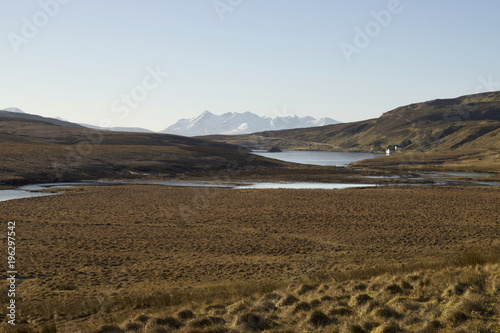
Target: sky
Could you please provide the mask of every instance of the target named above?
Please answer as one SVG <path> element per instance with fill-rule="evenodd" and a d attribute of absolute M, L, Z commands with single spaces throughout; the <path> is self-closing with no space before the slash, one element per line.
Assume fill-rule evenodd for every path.
<path fill-rule="evenodd" d="M 471 1 L 461 0 L 359 0 L 79 0 L 0 0 L 0 108 L 17 107 L 28 113 L 63 118 L 73 122 L 105 126 L 133 126 L 159 131 L 181 119 L 195 117 L 207 110 L 217 114 L 248 111 L 270 117 L 293 115 L 331 118 L 344 122 L 374 118 L 399 106 L 440 98 L 447 98 L 500 89 L 500 2 L 496 0 Z"/>

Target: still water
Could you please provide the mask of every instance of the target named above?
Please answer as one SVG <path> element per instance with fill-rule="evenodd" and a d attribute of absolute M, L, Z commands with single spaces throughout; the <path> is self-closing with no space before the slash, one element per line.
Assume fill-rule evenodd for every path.
<path fill-rule="evenodd" d="M 356 187 L 361 187 L 376 186 L 372 184 L 333 183 L 295 182 L 261 182 L 232 185 L 214 184 L 209 182 L 155 181 L 128 181 L 124 182 L 92 182 L 70 183 L 45 184 L 29 185 L 12 190 L 0 190 L 0 202 L 17 199 L 37 197 L 60 194 L 62 193 L 43 193 L 35 191 L 46 189 L 58 189 L 74 186 L 81 186 L 98 185 L 102 186 L 109 185 L 128 185 L 132 184 L 141 185 L 155 185 L 168 186 L 218 188 L 251 189 L 342 189 Z"/>
<path fill-rule="evenodd" d="M 247 185 L 238 186 L 234 188 L 243 189 L 329 189 L 342 189 L 358 187 L 365 187 L 378 186 L 373 184 L 364 184 L 342 183 L 327 183 L 305 182 L 292 182 L 288 183 L 284 182 L 260 182 Z"/>
<path fill-rule="evenodd" d="M 384 154 L 365 153 L 345 152 L 336 152 L 314 151 L 285 151 L 277 153 L 271 153 L 264 151 L 254 151 L 253 153 L 257 155 L 284 161 L 305 164 L 325 166 L 335 166 L 339 167 L 346 166 L 351 163 L 366 159 L 384 156 Z"/>
<path fill-rule="evenodd" d="M 59 188 L 68 187 L 73 185 L 77 185 L 79 183 L 67 183 L 63 184 L 55 183 L 50 183 L 46 184 L 40 184 L 28 185 L 22 186 L 16 189 L 8 190 L 0 190 L 0 202 L 5 201 L 17 199 L 26 198 L 45 196 L 54 195 L 59 193 L 48 193 L 36 192 L 44 189 L 55 188 Z"/>
<path fill-rule="evenodd" d="M 293 189 L 340 189 L 356 187 L 374 186 L 369 184 L 342 184 L 320 183 L 303 183 L 305 182 L 292 183 L 276 182 L 243 184 L 239 186 L 220 185 L 202 182 L 180 182 L 170 181 L 142 182 L 115 182 L 111 183 L 101 182 L 69 183 L 44 184 L 23 186 L 12 190 L 0 190 L 0 202 L 10 200 L 51 195 L 58 193 L 46 193 L 36 192 L 44 189 L 68 187 L 75 185 L 97 185 L 128 184 L 133 183 L 137 184 L 192 187 L 230 187 L 235 188 L 278 189 L 282 188 Z M 286 151 L 278 153 L 269 153 L 265 151 L 256 151 L 254 154 L 284 161 L 306 164 L 325 166 L 345 166 L 353 162 L 374 157 L 383 156 L 383 154 L 355 153 L 343 152 L 305 151 Z"/>
<path fill-rule="evenodd" d="M 14 189 L 16 190 L 0 190 L 0 202 L 5 201 L 24 198 L 38 197 L 40 196 L 53 195 L 51 194 L 42 193 L 36 192 L 29 192 L 24 190 L 18 189 Z"/>
<path fill-rule="evenodd" d="M 0 190 L 0 202 L 15 199 L 53 195 L 58 193 L 49 193 L 31 192 L 51 188 L 58 188 L 67 187 L 75 185 L 106 185 L 129 184 L 156 185 L 171 186 L 194 187 L 219 187 L 245 189 L 253 188 L 254 189 L 342 189 L 356 187 L 360 187 L 377 186 L 373 184 L 322 183 L 294 182 L 262 182 L 239 184 L 235 185 L 217 184 L 206 182 L 158 181 L 126 181 L 124 182 L 96 182 L 41 184 L 37 185 L 28 185 L 12 190 Z M 283 161 L 324 166 L 333 166 L 342 167 L 354 162 L 375 157 L 384 156 L 383 154 L 337 152 L 307 151 L 286 151 L 278 153 L 270 153 L 263 151 L 256 151 L 254 154 Z M 473 178 L 488 175 L 486 174 L 456 173 L 425 173 L 425 177 L 434 178 L 443 178 L 443 176 L 464 177 L 469 177 Z M 497 183 L 484 183 L 474 182 L 478 185 L 500 185 Z M 446 185 L 446 183 L 434 183 L 440 185 Z"/>

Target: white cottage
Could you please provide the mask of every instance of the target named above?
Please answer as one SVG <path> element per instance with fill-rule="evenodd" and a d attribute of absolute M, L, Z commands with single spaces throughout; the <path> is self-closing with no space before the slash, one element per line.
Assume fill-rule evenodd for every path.
<path fill-rule="evenodd" d="M 386 151 L 386 155 L 390 155 L 394 153 L 399 149 L 402 147 L 395 145 L 393 146 L 389 146 Z"/>

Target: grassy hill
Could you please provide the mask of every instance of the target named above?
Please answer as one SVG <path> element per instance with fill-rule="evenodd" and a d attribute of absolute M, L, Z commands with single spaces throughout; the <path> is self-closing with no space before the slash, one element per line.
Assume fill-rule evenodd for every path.
<path fill-rule="evenodd" d="M 50 118 L 0 111 L 0 154 L 2 158 L 0 166 L 0 184 L 20 184 L 30 182 L 62 181 L 86 179 L 114 178 L 169 177 L 191 172 L 201 172 L 208 173 L 227 169 L 229 164 L 234 169 L 240 168 L 246 170 L 255 167 L 279 167 L 287 164 L 252 156 L 234 145 L 172 135 L 160 134 L 101 131 L 88 129 L 78 125 Z"/>
<path fill-rule="evenodd" d="M 44 117 L 36 115 L 24 113 L 11 112 L 3 110 L 0 110 L 0 117 L 6 119 L 4 118 L 17 119 L 22 119 L 31 121 L 35 121 L 53 124 L 54 125 L 59 125 L 80 128 L 85 128 L 78 124 L 73 123 L 66 121 L 52 118 Z"/>
<path fill-rule="evenodd" d="M 470 149 L 488 147 L 500 147 L 500 92 L 493 92 L 460 97 L 453 99 L 440 99 L 401 107 L 385 113 L 379 118 L 349 123 L 337 124 L 328 126 L 256 133 L 251 135 L 235 136 L 215 136 L 205 137 L 213 140 L 222 141 L 257 147 L 268 148 L 272 146 L 287 149 L 311 149 L 347 151 L 383 151 L 390 145 L 399 145 L 410 151 L 416 151 Z"/>

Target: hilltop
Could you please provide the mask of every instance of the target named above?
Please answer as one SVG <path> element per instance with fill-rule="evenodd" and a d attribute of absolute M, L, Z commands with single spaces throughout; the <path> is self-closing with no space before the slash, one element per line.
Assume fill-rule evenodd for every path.
<path fill-rule="evenodd" d="M 26 123 L 46 123 L 54 125 L 66 126 L 71 127 L 84 128 L 84 126 L 77 124 L 58 119 L 54 118 L 50 118 L 36 115 L 25 113 L 19 109 L 15 108 L 8 108 L 4 110 L 0 110 L 0 118 L 4 120 L 9 119 L 13 121 L 26 121 Z"/>

